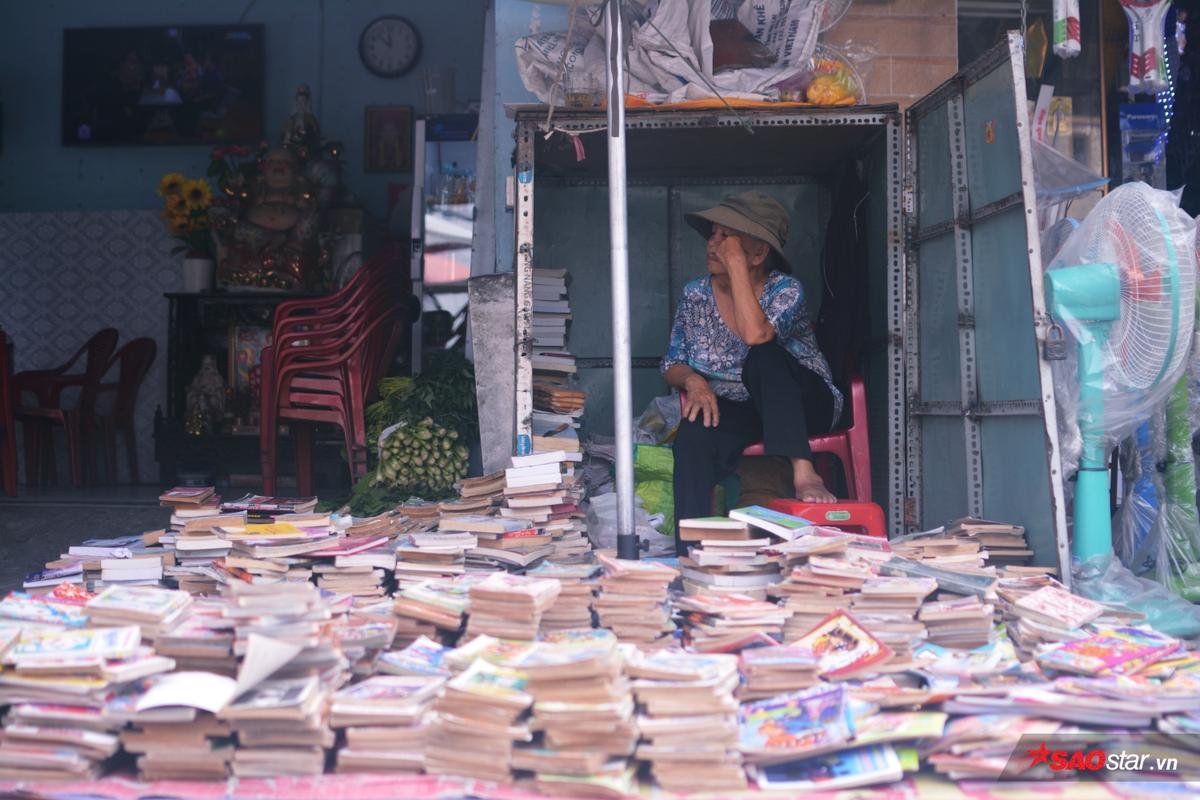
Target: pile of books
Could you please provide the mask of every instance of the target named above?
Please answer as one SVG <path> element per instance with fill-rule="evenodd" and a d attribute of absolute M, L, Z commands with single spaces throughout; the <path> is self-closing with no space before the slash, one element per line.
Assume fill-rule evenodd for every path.
<path fill-rule="evenodd" d="M 742 676 L 742 683 L 737 692 L 739 699 L 744 701 L 765 698 L 812 687 L 818 683 L 819 661 L 808 647 L 794 645 L 756 647 L 745 649 L 739 654 L 739 664 Z"/>
<path fill-rule="evenodd" d="M 558 580 L 495 573 L 469 587 L 469 607 L 466 636 L 483 634 L 512 639 L 531 640 L 536 638 L 541 625 L 542 614 L 553 605 L 560 591 Z"/>
<path fill-rule="evenodd" d="M 232 772 L 237 777 L 266 777 L 284 775 L 316 775 L 324 772 L 327 749 L 334 745 L 334 737 L 328 725 L 327 710 L 328 692 L 314 674 L 306 677 L 267 679 L 241 695 L 220 711 L 219 717 L 228 722 L 238 741 L 232 763 Z"/>
<path fill-rule="evenodd" d="M 171 780 L 219 781 L 227 778 L 235 747 L 229 724 L 216 718 L 213 713 L 184 706 L 153 708 L 138 712 L 133 706 L 139 694 L 131 694 L 127 699 L 128 703 L 110 703 L 104 713 L 130 725 L 119 734 L 123 750 L 136 756 L 139 781 Z"/>
<path fill-rule="evenodd" d="M 445 676 L 415 675 L 378 675 L 339 690 L 333 695 L 329 720 L 331 728 L 343 730 L 345 744 L 337 751 L 337 772 L 420 772 L 424 765 L 424 738 L 427 732 L 426 718 L 428 709 L 445 681 Z"/>
<path fill-rule="evenodd" d="M 792 613 L 790 609 L 746 595 L 730 594 L 726 595 L 696 595 L 679 597 L 675 602 L 675 608 L 682 613 L 685 642 L 695 652 L 737 652 L 749 646 L 774 644 L 781 638 L 784 625 Z"/>
<path fill-rule="evenodd" d="M 604 576 L 598 582 L 598 594 L 593 603 L 600 627 L 612 630 L 622 642 L 633 643 L 648 649 L 663 647 L 671 643 L 671 634 L 675 628 L 668 604 L 668 586 L 678 575 L 677 569 L 662 563 L 648 560 L 622 560 L 601 552 L 596 556 L 604 571 Z"/>
<path fill-rule="evenodd" d="M 452 579 L 434 579 L 399 589 L 393 600 L 393 609 L 398 621 L 396 645 L 405 645 L 422 637 L 442 641 L 456 636 L 461 628 L 470 603 L 469 592 L 471 587 L 481 579 L 476 576 L 465 575 Z"/>
<path fill-rule="evenodd" d="M 472 533 L 456 529 L 451 523 L 456 517 L 444 517 L 436 532 L 413 532 L 399 537 L 394 553 L 393 573 L 397 587 L 404 588 L 434 578 L 449 578 L 466 573 L 465 556 L 467 551 L 477 546 L 477 537 Z"/>
<path fill-rule="evenodd" d="M 509 571 L 519 573 L 541 561 L 553 552 L 550 534 L 535 526 L 531 521 L 514 517 L 482 515 L 456 515 L 444 517 L 441 523 L 442 530 L 455 531 L 473 538 L 475 543 L 464 550 L 464 568 L 468 573 Z"/>
<path fill-rule="evenodd" d="M 193 601 L 191 595 L 182 591 L 165 589 L 157 586 L 111 586 L 86 602 L 85 609 L 93 624 L 111 626 L 138 625 L 144 639 L 152 641 L 164 634 L 171 632 L 188 614 Z"/>
<path fill-rule="evenodd" d="M 927 578 L 906 578 L 881 576 L 867 579 L 852 597 L 850 607 L 855 617 L 894 652 L 894 663 L 909 663 L 916 649 L 933 635 L 926 630 L 926 617 L 917 618 L 918 609 L 923 609 L 922 602 L 936 590 L 936 582 Z M 990 611 L 986 627 L 991 628 Z M 985 635 L 982 643 L 988 641 Z"/>
<path fill-rule="evenodd" d="M 1097 620 L 1109 613 L 1109 608 L 1099 603 L 1073 594 L 1049 577 L 1036 577 L 1014 581 L 1007 581 L 998 591 L 1008 632 L 1019 654 L 1029 657 L 1042 646 L 1080 638 L 1084 626 Z"/>
<path fill-rule="evenodd" d="M 926 628 L 928 641 L 939 646 L 970 650 L 985 645 L 992 639 L 994 632 L 994 604 L 985 603 L 977 596 L 950 596 L 951 599 L 933 601 L 921 605 L 917 618 Z"/>
<path fill-rule="evenodd" d="M 629 682 L 623 673 L 623 661 L 616 638 L 609 631 L 585 629 L 548 634 L 545 639 L 509 657 L 505 663 L 521 670 L 527 677 L 526 690 L 533 699 L 531 729 L 540 732 L 540 738 L 513 751 L 514 769 L 532 771 L 545 792 L 554 784 L 546 781 L 552 775 L 566 775 L 579 779 L 601 774 L 612 776 L 623 774 L 636 747 L 638 736 L 634 720 L 634 706 Z"/>
<path fill-rule="evenodd" d="M 433 706 L 435 715 L 429 727 L 425 753 L 425 771 L 432 774 L 465 776 L 501 782 L 510 780 L 514 742 L 531 742 L 532 736 L 527 720 L 527 712 L 533 701 L 525 673 L 477 659 L 467 669 L 450 680 Z"/>
<path fill-rule="evenodd" d="M 633 690 L 641 711 L 637 719 L 641 740 L 636 752 L 638 759 L 649 763 L 652 776 L 663 789 L 670 792 L 736 792 L 746 788 L 746 779 L 738 749 L 737 702 L 732 695 L 739 682 L 738 659 L 732 655 L 701 655 L 665 651 L 632 659 L 627 665 L 627 673 L 634 678 Z"/>
<path fill-rule="evenodd" d="M 680 558 L 679 564 L 683 579 L 684 591 L 688 594 L 742 594 L 765 600 L 767 595 L 767 587 L 780 581 L 779 558 L 767 552 L 772 542 L 769 538 L 748 538 L 749 530 L 745 523 L 719 518 L 711 522 L 725 521 L 741 528 L 701 529 L 690 535 L 709 535 L 729 531 L 737 535 L 712 539 L 701 539 L 689 548 L 689 554 Z M 685 520 L 681 525 L 681 532 L 686 532 L 697 523 L 709 524 L 710 520 Z"/>
<path fill-rule="evenodd" d="M 196 512 L 200 515 L 214 514 L 220 510 L 221 498 L 212 486 L 176 486 L 162 493 L 159 497 L 160 506 L 170 508 L 175 515 L 181 512 Z"/>
<path fill-rule="evenodd" d="M 460 495 L 457 500 L 445 501 L 438 505 L 442 514 L 482 514 L 487 513 L 502 501 L 505 483 L 503 471 L 477 477 L 465 478 L 455 485 Z"/>
<path fill-rule="evenodd" d="M 119 750 L 118 725 L 103 717 L 104 694 L 120 683 L 107 670 L 138 660 L 142 653 L 140 633 L 136 625 L 117 628 L 51 628 L 41 631 L 7 627 L 0 631 L 0 651 L 7 666 L 0 681 L 1 701 L 12 706 L 4 721 L 3 736 L 0 740 L 0 778 L 22 780 L 96 778 L 104 761 Z"/>
<path fill-rule="evenodd" d="M 586 400 L 585 393 L 570 385 L 570 377 L 577 372 L 575 358 L 567 348 L 568 338 L 567 328 L 571 313 L 566 284 L 566 271 L 561 269 L 534 269 L 533 276 L 532 342 L 531 359 L 534 372 L 533 397 L 535 410 L 533 451 L 538 452 L 545 449 L 578 449 L 578 435 L 570 422 L 547 427 L 548 420 L 538 418 L 538 411 L 569 416 L 572 421 L 582 413 Z M 558 439 L 575 441 L 565 445 Z"/>
<path fill-rule="evenodd" d="M 535 568 L 526 573 L 529 577 L 559 580 L 560 592 L 553 605 L 541 615 L 541 633 L 594 627 L 592 607 L 599 577 L 602 571 L 601 565 L 594 563 L 561 564 L 548 561 L 544 561 Z"/>

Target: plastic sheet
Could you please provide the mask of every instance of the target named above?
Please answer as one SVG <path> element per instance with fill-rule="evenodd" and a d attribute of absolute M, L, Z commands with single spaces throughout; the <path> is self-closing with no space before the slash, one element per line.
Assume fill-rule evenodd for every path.
<path fill-rule="evenodd" d="M 1114 519 L 1113 530 L 1114 548 L 1120 561 L 1136 575 L 1154 577 L 1159 544 L 1152 536 L 1159 517 L 1162 483 L 1157 467 L 1166 446 L 1161 434 L 1162 421 L 1157 419 L 1153 425 L 1149 422 L 1143 423 L 1132 437 L 1122 444 L 1121 453 L 1122 473 L 1126 478 L 1125 495 Z"/>
<path fill-rule="evenodd" d="M 1060 441 L 1065 475 L 1075 472 L 1085 446 L 1080 427 L 1087 431 L 1089 457 L 1098 461 L 1148 417 L 1164 400 L 1187 366 L 1193 336 L 1196 271 L 1194 244 L 1195 222 L 1179 209 L 1173 195 L 1141 183 L 1126 183 L 1100 200 L 1069 238 L 1047 271 L 1047 301 L 1050 313 L 1076 346 L 1067 346 L 1065 358 L 1051 362 L 1059 413 Z"/>
<path fill-rule="evenodd" d="M 627 92 L 651 103 L 672 103 L 715 96 L 713 89 L 728 98 L 771 100 L 779 99 L 774 84 L 789 78 L 806 67 L 816 45 L 823 0 L 747 0 L 738 6 L 734 18 L 775 57 L 770 67 L 737 69 L 714 74 L 710 25 L 714 15 L 711 3 L 686 0 L 640 0 L 624 9 L 631 28 L 627 37 L 629 66 Z M 565 97 L 561 86 L 585 83 L 602 88 L 605 83 L 605 45 L 601 5 L 582 6 L 570 31 L 537 34 L 518 39 L 515 44 L 518 70 L 524 86 L 544 103 L 562 105 Z"/>
<path fill-rule="evenodd" d="M 1192 442 L 1193 427 L 1190 410 L 1190 376 L 1185 375 L 1174 387 L 1167 405 L 1165 447 L 1166 453 L 1163 480 L 1163 500 L 1156 528 L 1152 535 L 1157 539 L 1156 571 L 1158 580 L 1183 598 L 1195 602 L 1200 600 L 1200 516 L 1197 512 L 1195 470 Z"/>
<path fill-rule="evenodd" d="M 1159 583 L 1133 575 L 1111 552 L 1073 565 L 1073 588 L 1076 593 L 1096 601 L 1127 608 L 1145 615 L 1147 624 L 1165 634 L 1182 638 L 1200 637 L 1200 607 L 1179 598 Z"/>
<path fill-rule="evenodd" d="M 661 519 L 660 531 L 665 534 L 674 533 L 673 453 L 670 446 L 638 444 L 635 448 L 634 470 L 635 474 L 635 492 L 649 513 Z"/>
<path fill-rule="evenodd" d="M 780 100 L 790 102 L 805 102 L 820 106 L 833 106 L 866 103 L 865 82 L 859 70 L 860 65 L 869 64 L 875 52 L 864 46 L 854 47 L 855 58 L 848 52 L 822 43 L 818 43 L 807 66 L 795 75 L 774 85 Z"/>
<path fill-rule="evenodd" d="M 680 398 L 677 393 L 654 397 L 635 423 L 634 439 L 636 444 L 660 445 L 670 441 L 679 425 L 682 417 Z"/>
<path fill-rule="evenodd" d="M 596 549 L 617 549 L 617 493 L 611 493 L 590 497 L 586 514 L 588 530 L 588 535 Z M 662 539 L 657 528 L 663 521 L 661 515 L 652 515 L 647 512 L 640 497 L 635 496 L 635 528 L 640 540 L 652 542 Z"/>

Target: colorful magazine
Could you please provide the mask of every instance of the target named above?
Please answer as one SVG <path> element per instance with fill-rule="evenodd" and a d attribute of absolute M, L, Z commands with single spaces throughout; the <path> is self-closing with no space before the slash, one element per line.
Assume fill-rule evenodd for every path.
<path fill-rule="evenodd" d="M 1067 642 L 1037 654 L 1037 661 L 1043 668 L 1088 675 L 1130 675 L 1173 654 L 1183 646 L 1178 640 L 1147 628 L 1120 627 L 1104 629 L 1091 636 Z"/>
<path fill-rule="evenodd" d="M 435 695 L 445 681 L 440 677 L 404 675 L 377 675 L 337 691 L 333 699 L 334 707 L 365 704 L 412 705 L 428 699 Z"/>
<path fill-rule="evenodd" d="M 165 619 L 181 609 L 191 604 L 192 598 L 188 592 L 163 588 L 155 586 L 127 586 L 115 585 L 107 588 L 88 602 L 86 608 L 91 611 L 124 614 L 139 618 Z"/>
<path fill-rule="evenodd" d="M 851 615 L 847 612 L 839 610 L 831 613 L 804 636 L 792 643 L 809 648 L 819 660 L 821 676 L 834 676 L 852 673 L 887 660 L 892 654 L 892 649 L 876 638 Z"/>
<path fill-rule="evenodd" d="M 743 672 L 751 672 L 765 670 L 815 670 L 819 665 L 819 661 L 810 648 L 802 645 L 783 645 L 752 648 L 741 652 L 740 661 Z"/>
<path fill-rule="evenodd" d="M 843 685 L 823 685 L 808 689 L 742 704 L 738 710 L 739 750 L 750 759 L 822 751 L 849 741 L 854 736 L 855 730 L 846 689 Z"/>
<path fill-rule="evenodd" d="M 900 780 L 903 776 L 901 762 L 891 745 L 876 745 L 847 750 L 822 756 L 757 768 L 756 780 L 760 789 L 785 789 L 793 791 L 828 791 L 861 787 Z"/>
<path fill-rule="evenodd" d="M 6 660 L 21 666 L 26 663 L 39 663 L 66 658 L 117 659 L 129 658 L 136 654 L 141 642 L 140 628 L 136 626 L 121 626 L 123 627 L 75 629 L 48 631 L 25 635 L 7 654 Z"/>
<path fill-rule="evenodd" d="M 422 636 L 400 651 L 382 653 L 377 663 L 379 671 L 390 674 L 438 676 L 447 676 L 451 673 L 444 663 L 444 657 L 450 649 L 424 636 Z"/>
<path fill-rule="evenodd" d="M 479 696 L 482 702 L 494 701 L 506 705 L 528 707 L 534 698 L 526 692 L 528 683 L 526 675 L 522 671 L 497 666 L 479 658 L 466 671 L 454 678 L 447 684 L 447 688 L 465 694 Z"/>
<path fill-rule="evenodd" d="M 80 628 L 88 624 L 89 618 L 82 609 L 70 605 L 50 602 L 45 599 L 36 597 L 24 592 L 10 592 L 0 603 L 0 618 L 51 625 Z"/>
<path fill-rule="evenodd" d="M 1038 620 L 1073 629 L 1078 628 L 1098 618 L 1104 613 L 1105 607 L 1099 603 L 1076 595 L 1060 587 L 1051 585 L 1041 588 L 1018 599 L 1014 604 L 1014 610 L 1019 614 L 1028 614 Z"/>

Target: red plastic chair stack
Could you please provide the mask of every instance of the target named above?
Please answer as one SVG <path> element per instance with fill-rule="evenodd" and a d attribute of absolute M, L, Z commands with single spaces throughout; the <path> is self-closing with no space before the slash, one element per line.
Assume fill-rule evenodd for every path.
<path fill-rule="evenodd" d="M 275 315 L 272 345 L 263 349 L 260 435 L 263 493 L 272 494 L 276 492 L 278 425 L 286 420 L 292 429 L 296 452 L 298 492 L 303 496 L 313 495 L 313 427 L 320 423 L 334 424 L 342 428 L 352 482 L 366 474 L 368 449 L 364 412 L 383 370 L 391 362 L 401 337 L 400 303 L 403 290 L 402 273 L 394 250 L 365 264 L 344 288 L 328 297 L 282 304 Z"/>
<path fill-rule="evenodd" d="M 844 471 L 849 499 L 862 502 L 870 502 L 872 498 L 872 489 L 865 386 L 861 377 L 856 375 L 851 378 L 850 390 L 851 402 L 851 423 L 849 427 L 818 436 L 810 437 L 809 442 L 814 454 L 826 453 L 836 456 L 840 461 Z M 747 446 L 742 453 L 746 456 L 760 456 L 765 453 L 762 441 Z M 686 402 L 686 392 L 680 392 L 681 408 Z M 826 483 L 831 484 L 830 476 L 822 474 Z"/>
<path fill-rule="evenodd" d="M 4 331 L 0 329 L 0 472 L 3 478 L 3 490 L 6 495 L 14 497 L 17 493 L 17 453 L 13 402 L 11 364 L 8 339 Z"/>
<path fill-rule="evenodd" d="M 156 357 L 157 345 L 153 338 L 143 337 L 128 342 L 111 359 L 105 377 L 115 369 L 115 382 L 103 382 L 98 386 L 95 419 L 100 431 L 105 463 L 106 481 L 116 483 L 116 442 L 118 433 L 124 434 L 131 483 L 137 484 L 139 480 L 135 426 L 135 415 L 137 398 L 140 387 Z"/>
<path fill-rule="evenodd" d="M 54 475 L 54 451 L 51 433 L 53 424 L 61 425 L 65 429 L 72 482 L 77 487 L 83 485 L 83 465 L 90 462 L 94 407 L 96 393 L 117 343 L 118 333 L 113 327 L 98 332 L 65 363 L 53 369 L 24 371 L 13 377 L 14 417 L 23 423 L 27 484 L 36 486 L 42 479 L 42 455 L 46 456 L 45 465 L 47 474 Z M 78 388 L 78 398 L 73 406 L 63 407 L 63 392 L 70 388 Z M 84 358 L 83 370 L 79 372 L 70 371 Z M 25 395 L 34 395 L 33 404 L 26 404 Z"/>

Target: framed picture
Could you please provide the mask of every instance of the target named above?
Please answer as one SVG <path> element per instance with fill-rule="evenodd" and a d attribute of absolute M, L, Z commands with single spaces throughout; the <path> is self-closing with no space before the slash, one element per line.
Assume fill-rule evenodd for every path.
<path fill-rule="evenodd" d="M 235 397 L 244 396 L 253 397 L 256 393 L 262 350 L 269 342 L 271 329 L 261 327 L 236 325 L 230 327 L 229 348 L 229 385 Z"/>
<path fill-rule="evenodd" d="M 255 142 L 262 138 L 265 62 L 263 25 L 168 25 L 152 27 L 67 28 L 63 32 L 61 142 L 69 146 L 147 145 L 204 145 L 225 142 Z"/>
<path fill-rule="evenodd" d="M 413 159 L 412 126 L 412 106 L 368 106 L 365 110 L 364 135 L 364 171 L 369 172 L 411 172 Z"/>

